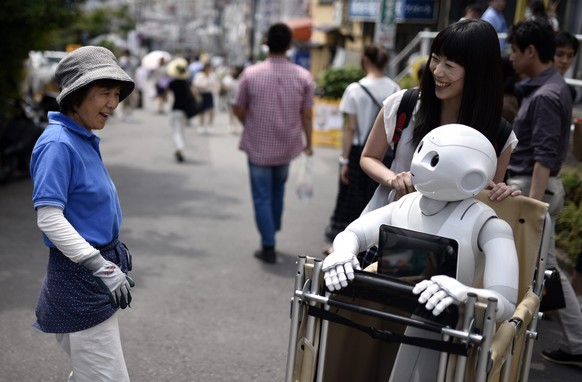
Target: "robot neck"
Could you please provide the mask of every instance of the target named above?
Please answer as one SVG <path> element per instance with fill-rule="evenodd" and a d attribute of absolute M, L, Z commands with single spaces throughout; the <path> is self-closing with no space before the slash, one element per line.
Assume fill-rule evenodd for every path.
<path fill-rule="evenodd" d="M 423 195 L 420 199 L 419 204 L 420 209 L 423 214 L 427 216 L 431 216 L 437 214 L 445 208 L 449 202 L 447 201 L 441 201 L 429 198 Z"/>

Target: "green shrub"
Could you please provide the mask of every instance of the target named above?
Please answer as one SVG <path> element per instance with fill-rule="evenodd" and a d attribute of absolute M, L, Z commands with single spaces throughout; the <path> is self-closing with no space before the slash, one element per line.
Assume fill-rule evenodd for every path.
<path fill-rule="evenodd" d="M 340 99 L 347 86 L 351 83 L 359 80 L 366 74 L 359 66 L 349 65 L 338 68 L 330 68 L 323 71 L 317 78 L 317 95 L 323 98 L 330 99 Z"/>
<path fill-rule="evenodd" d="M 582 169 L 574 167 L 564 167 L 561 173 L 561 177 L 565 191 L 565 205 L 556 218 L 556 246 L 565 252 L 572 261 L 575 261 L 582 247 Z"/>

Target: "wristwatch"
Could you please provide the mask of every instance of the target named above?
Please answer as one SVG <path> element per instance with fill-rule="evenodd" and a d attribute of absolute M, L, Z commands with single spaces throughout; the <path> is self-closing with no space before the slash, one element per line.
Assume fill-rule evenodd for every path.
<path fill-rule="evenodd" d="M 339 159 L 339 163 L 342 165 L 348 165 L 349 163 L 349 159 L 342 156 L 340 156 Z"/>

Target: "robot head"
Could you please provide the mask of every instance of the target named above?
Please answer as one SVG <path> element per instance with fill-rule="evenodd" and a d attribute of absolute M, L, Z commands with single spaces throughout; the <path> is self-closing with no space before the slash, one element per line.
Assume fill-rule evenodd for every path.
<path fill-rule="evenodd" d="M 412 181 L 417 191 L 431 199 L 443 201 L 456 201 L 470 198 L 486 187 L 495 174 L 497 162 L 496 154 L 492 145 L 485 136 L 473 128 L 459 124 L 448 124 L 434 129 L 424 137 L 417 147 L 412 160 L 411 167 Z"/>

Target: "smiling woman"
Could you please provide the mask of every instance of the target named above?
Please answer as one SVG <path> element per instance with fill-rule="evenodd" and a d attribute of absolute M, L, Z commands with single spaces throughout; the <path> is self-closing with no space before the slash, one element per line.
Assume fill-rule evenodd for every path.
<path fill-rule="evenodd" d="M 511 153 L 517 142 L 509 124 L 502 119 L 501 114 L 503 98 L 501 62 L 497 34 L 489 23 L 478 20 L 463 20 L 446 27 L 438 34 L 431 45 L 430 56 L 420 84 L 420 95 L 408 126 L 402 132 L 392 165 L 388 169 L 382 162 L 385 152 L 393 142 L 399 106 L 402 102 L 404 91 L 397 92 L 386 99 L 371 131 L 360 161 L 362 169 L 373 179 L 381 185 L 365 212 L 379 207 L 380 194 L 387 194 L 386 189 L 394 189 L 400 196 L 414 191 L 409 170 L 414 149 L 426 134 L 438 126 L 453 123 L 461 123 L 474 128 L 487 137 L 496 149 L 498 157 L 496 174 L 490 187 L 490 197 L 494 200 L 500 200 L 515 193 L 502 182 Z"/>
<path fill-rule="evenodd" d="M 37 222 L 50 255 L 46 274 L 36 308 L 37 321 L 34 326 L 44 332 L 56 334 L 57 342 L 70 357 L 72 371 L 69 380 L 105 380 L 127 382 L 129 378 L 123 355 L 116 312 L 129 306 L 133 281 L 126 273 L 132 269 L 131 256 L 127 248 L 118 238 L 122 216 L 116 189 L 102 161 L 99 146 L 100 140 L 92 131 L 102 129 L 120 102 L 133 91 L 134 82 L 119 66 L 112 52 L 102 47 L 88 46 L 72 51 L 60 61 L 55 71 L 55 79 L 61 91 L 57 98 L 61 112 L 48 113 L 48 125 L 34 147 L 31 162 L 31 172 L 34 185 L 33 201 L 37 214 Z"/>
<path fill-rule="evenodd" d="M 72 96 L 67 98 L 65 104 L 70 103 L 75 105 L 65 106 L 66 110 L 70 110 L 66 114 L 77 123 L 88 130 L 100 130 L 104 128 L 109 117 L 117 107 L 120 101 L 121 87 L 118 81 L 105 79 L 95 81 L 89 86 L 82 88 L 77 91 L 76 97 Z"/>

